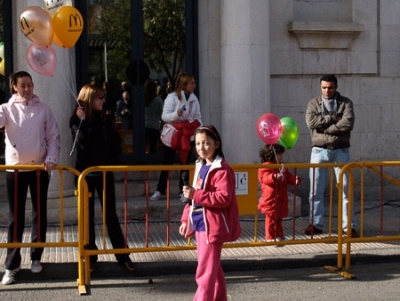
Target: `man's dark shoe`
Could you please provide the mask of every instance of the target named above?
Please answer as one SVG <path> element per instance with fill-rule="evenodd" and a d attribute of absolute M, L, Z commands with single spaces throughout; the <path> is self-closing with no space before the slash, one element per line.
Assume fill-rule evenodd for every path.
<path fill-rule="evenodd" d="M 313 225 L 311 224 L 303 231 L 305 235 L 312 235 L 319 234 L 323 233 L 323 230 L 319 229 Z"/>

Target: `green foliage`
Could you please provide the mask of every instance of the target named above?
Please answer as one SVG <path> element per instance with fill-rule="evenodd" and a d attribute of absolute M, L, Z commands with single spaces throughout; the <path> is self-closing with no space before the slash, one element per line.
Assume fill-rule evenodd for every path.
<path fill-rule="evenodd" d="M 171 81 L 180 70 L 185 56 L 185 30 L 184 25 L 185 21 L 184 10 L 184 0 L 144 0 L 144 26 L 145 48 L 145 58 L 151 68 L 159 72 L 163 70 Z"/>
<path fill-rule="evenodd" d="M 183 63 L 185 55 L 185 29 L 184 0 L 143 0 L 144 26 L 144 53 L 145 61 L 151 69 L 157 72 L 164 72 L 170 81 L 179 73 Z M 125 80 L 125 70 L 130 61 L 131 54 L 130 11 L 130 0 L 123 0 L 105 1 L 99 1 L 102 8 L 101 13 L 100 32 L 103 39 L 115 41 L 115 47 L 108 52 L 108 63 L 109 73 L 114 75 L 121 80 Z"/>
<path fill-rule="evenodd" d="M 100 28 L 100 34 L 102 39 L 115 42 L 114 48 L 109 49 L 107 58 L 108 64 L 108 71 L 111 76 L 122 81 L 122 80 L 126 80 L 125 70 L 130 61 L 131 48 L 130 41 L 130 0 L 118 0 L 114 1 L 99 1 L 99 5 L 101 6 Z"/>

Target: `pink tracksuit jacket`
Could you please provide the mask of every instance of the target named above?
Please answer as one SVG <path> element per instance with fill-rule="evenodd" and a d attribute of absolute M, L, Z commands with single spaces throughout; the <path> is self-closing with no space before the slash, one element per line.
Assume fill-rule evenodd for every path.
<path fill-rule="evenodd" d="M 0 105 L 0 128 L 5 127 L 5 159 L 6 165 L 19 165 L 42 164 L 46 162 L 52 162 L 57 164 L 59 159 L 60 137 L 57 124 L 54 115 L 48 106 L 40 101 L 40 100 L 35 94 L 28 102 L 20 97 L 18 94 L 13 94 L 8 103 Z"/>

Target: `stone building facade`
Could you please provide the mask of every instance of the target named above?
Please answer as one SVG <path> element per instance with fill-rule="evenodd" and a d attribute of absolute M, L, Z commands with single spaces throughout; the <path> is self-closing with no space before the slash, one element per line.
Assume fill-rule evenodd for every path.
<path fill-rule="evenodd" d="M 356 121 L 352 136 L 351 154 L 353 161 L 368 161 L 397 160 L 397 145 L 400 134 L 399 103 L 397 94 L 400 90 L 400 18 L 400 1 L 391 0 L 198 0 L 199 29 L 199 83 L 203 122 L 215 124 L 222 134 L 225 155 L 231 163 L 259 163 L 258 151 L 262 144 L 255 131 L 256 121 L 260 115 L 270 112 L 280 117 L 291 117 L 299 124 L 300 136 L 295 146 L 285 154 L 285 160 L 291 162 L 309 162 L 310 152 L 310 138 L 305 122 L 305 111 L 308 99 L 320 94 L 319 79 L 322 74 L 333 73 L 337 75 L 340 93 L 352 99 L 355 106 Z M 45 78 L 34 75 L 36 84 L 35 92 L 43 98 L 51 100 L 49 104 L 57 116 L 62 131 L 68 133 L 67 125 L 74 101 L 70 87 L 74 87 L 73 53 L 63 49 L 57 49 L 58 69 L 53 78 Z M 16 69 L 28 69 L 24 56 L 28 42 L 18 29 L 18 23 L 14 22 L 14 48 L 16 52 L 14 65 Z M 72 142 L 69 136 L 63 135 L 62 164 L 73 164 L 69 153 Z M 43 5 L 41 0 L 18 0 L 13 13 L 17 21 L 22 10 L 29 5 Z"/>

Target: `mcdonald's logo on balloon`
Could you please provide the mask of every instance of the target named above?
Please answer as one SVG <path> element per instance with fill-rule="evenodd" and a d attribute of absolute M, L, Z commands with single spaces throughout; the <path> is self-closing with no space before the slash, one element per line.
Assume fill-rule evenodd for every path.
<path fill-rule="evenodd" d="M 57 45 L 61 47 L 68 48 L 72 48 L 76 43 L 82 33 L 84 24 L 82 15 L 80 13 L 76 8 L 69 6 L 63 6 L 54 14 L 53 19 L 54 33 L 56 37 L 53 38 L 53 42 Z"/>
<path fill-rule="evenodd" d="M 50 15 L 46 10 L 41 7 L 37 6 L 29 6 L 24 10 L 20 16 L 20 28 L 26 38 L 35 43 L 40 45 L 45 46 L 51 45 L 53 37 L 54 32 L 52 19 Z"/>
<path fill-rule="evenodd" d="M 72 15 L 72 13 L 69 17 L 69 27 L 71 28 L 75 27 L 79 27 L 81 30 L 83 27 L 83 22 L 82 17 L 77 15 L 78 14 Z"/>

